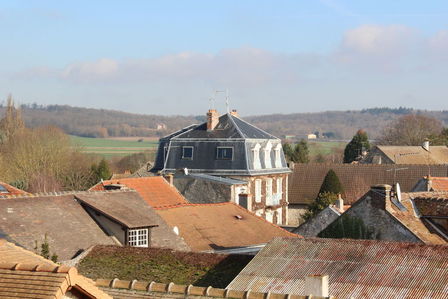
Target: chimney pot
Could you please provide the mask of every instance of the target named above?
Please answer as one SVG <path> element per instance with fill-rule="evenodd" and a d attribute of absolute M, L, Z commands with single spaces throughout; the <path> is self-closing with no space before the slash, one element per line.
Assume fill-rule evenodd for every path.
<path fill-rule="evenodd" d="M 216 109 L 210 109 L 207 114 L 207 131 L 209 131 L 214 130 L 217 125 L 219 121 L 219 115 Z"/>
<path fill-rule="evenodd" d="M 309 296 L 311 295 L 321 297 L 329 297 L 329 279 L 328 275 L 310 275 L 305 277 L 305 295 Z"/>
<path fill-rule="evenodd" d="M 336 209 L 337 209 L 342 212 L 344 211 L 344 202 L 341 196 L 341 194 L 338 194 L 338 198 L 335 203 Z"/>
<path fill-rule="evenodd" d="M 234 109 L 229 113 L 233 116 L 239 117 L 239 115 L 236 109 Z"/>

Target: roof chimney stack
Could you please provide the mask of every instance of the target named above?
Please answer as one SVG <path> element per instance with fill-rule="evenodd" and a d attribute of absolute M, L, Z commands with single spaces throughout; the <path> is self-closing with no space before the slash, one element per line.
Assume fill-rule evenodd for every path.
<path fill-rule="evenodd" d="M 376 206 L 378 208 L 383 209 L 387 208 L 385 207 L 390 204 L 390 200 L 391 192 L 392 187 L 390 185 L 386 184 L 377 184 L 379 185 L 375 185 L 371 186 L 371 192 L 372 196 L 374 199 L 372 203 L 372 205 Z"/>
<path fill-rule="evenodd" d="M 231 109 L 233 110 L 229 113 L 233 116 L 239 117 L 239 115 L 236 109 Z"/>
<path fill-rule="evenodd" d="M 209 131 L 214 130 L 214 129 L 217 125 L 219 121 L 219 115 L 216 109 L 210 109 L 207 114 L 207 131 Z"/>
<path fill-rule="evenodd" d="M 430 148 L 430 144 L 428 140 L 425 140 L 422 145 L 422 146 L 425 150 L 429 152 Z"/>
<path fill-rule="evenodd" d="M 341 196 L 341 194 L 338 194 L 338 198 L 335 203 L 335 205 L 336 209 L 340 211 L 340 212 L 344 212 L 344 202 Z"/>

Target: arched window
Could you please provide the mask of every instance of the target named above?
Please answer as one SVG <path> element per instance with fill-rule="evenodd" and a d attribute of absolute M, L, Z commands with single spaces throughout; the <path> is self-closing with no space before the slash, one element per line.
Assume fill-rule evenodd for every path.
<path fill-rule="evenodd" d="M 279 142 L 275 148 L 275 167 L 277 168 L 281 168 L 282 166 L 281 154 L 282 148 L 282 146 Z"/>
<path fill-rule="evenodd" d="M 259 151 L 261 147 L 260 144 L 257 143 L 252 149 L 253 167 L 253 169 L 261 169 L 261 167 Z"/>
<path fill-rule="evenodd" d="M 269 140 L 264 149 L 264 160 L 265 168 L 272 168 L 271 157 L 271 153 L 272 145 L 270 141 Z"/>

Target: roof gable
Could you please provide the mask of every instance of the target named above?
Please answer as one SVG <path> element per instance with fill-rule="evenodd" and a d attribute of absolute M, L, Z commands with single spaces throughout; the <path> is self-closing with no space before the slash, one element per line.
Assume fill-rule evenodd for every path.
<path fill-rule="evenodd" d="M 425 150 L 422 146 L 377 146 L 378 149 L 392 161 L 397 164 L 443 164 L 448 163 L 448 146 L 430 146 L 429 151 Z"/>

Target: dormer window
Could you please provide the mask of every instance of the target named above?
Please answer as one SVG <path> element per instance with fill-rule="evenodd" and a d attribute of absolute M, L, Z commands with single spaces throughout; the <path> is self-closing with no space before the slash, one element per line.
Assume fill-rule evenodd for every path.
<path fill-rule="evenodd" d="M 271 157 L 271 153 L 272 145 L 270 141 L 266 144 L 266 145 L 264 149 L 264 160 L 265 168 L 272 168 Z"/>
<path fill-rule="evenodd" d="M 191 160 L 193 160 L 193 146 L 183 146 L 182 149 L 182 159 Z"/>
<path fill-rule="evenodd" d="M 261 147 L 260 144 L 257 143 L 253 149 L 252 147 L 253 159 L 253 168 L 256 169 L 261 169 L 261 165 L 260 160 L 259 151 Z"/>
<path fill-rule="evenodd" d="M 282 166 L 281 154 L 282 148 L 282 146 L 279 142 L 275 148 L 275 167 L 277 168 L 281 168 Z"/>
<path fill-rule="evenodd" d="M 132 229 L 128 230 L 128 245 L 132 247 L 148 247 L 149 233 L 148 228 L 143 228 L 145 229 Z"/>
<path fill-rule="evenodd" d="M 216 154 L 216 159 L 221 160 L 232 160 L 233 158 L 233 147 L 217 147 Z"/>

